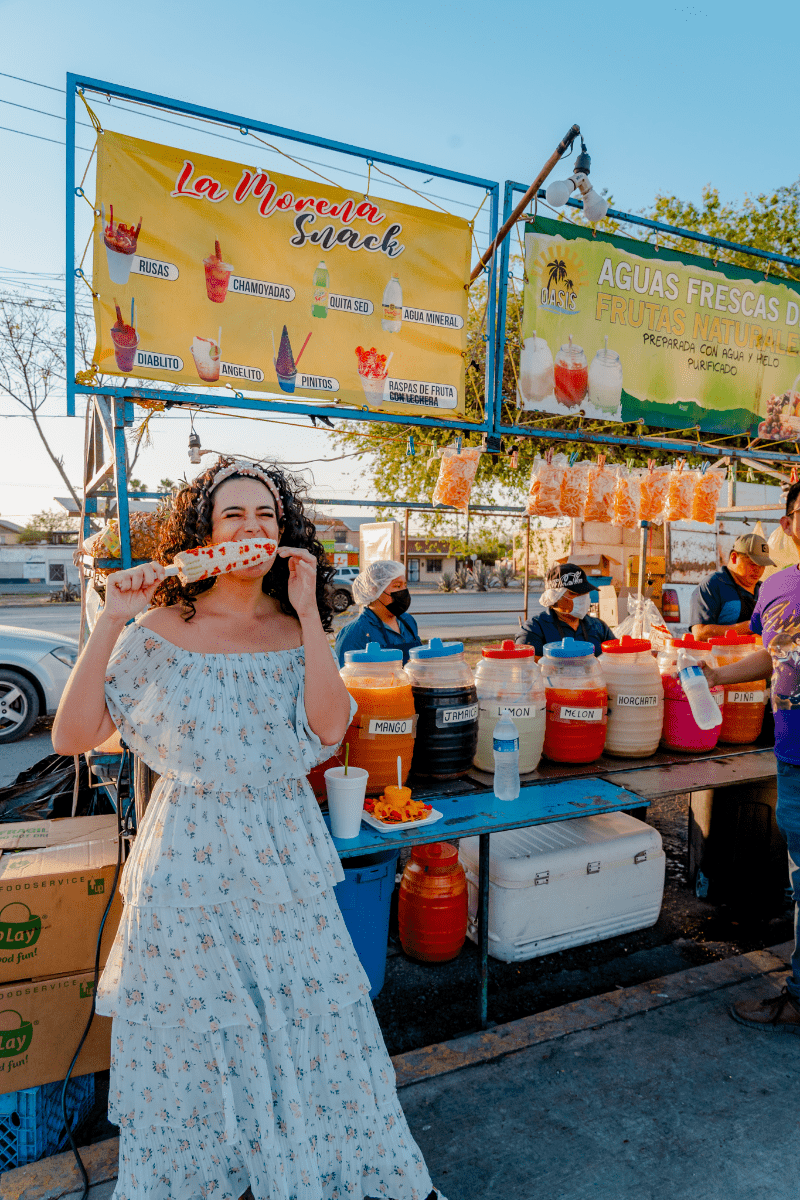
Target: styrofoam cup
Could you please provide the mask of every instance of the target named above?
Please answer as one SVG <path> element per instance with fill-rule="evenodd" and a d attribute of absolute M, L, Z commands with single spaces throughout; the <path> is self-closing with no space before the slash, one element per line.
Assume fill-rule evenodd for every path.
<path fill-rule="evenodd" d="M 337 766 L 324 771 L 332 836 L 338 839 L 354 839 L 359 835 L 368 775 L 367 770 L 350 766 L 345 776 L 345 766 Z"/>

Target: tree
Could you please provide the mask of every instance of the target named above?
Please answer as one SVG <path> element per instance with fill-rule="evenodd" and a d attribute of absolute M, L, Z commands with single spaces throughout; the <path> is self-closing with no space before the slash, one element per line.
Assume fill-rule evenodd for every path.
<path fill-rule="evenodd" d="M 131 477 L 128 481 L 128 489 L 130 493 L 143 493 L 149 491 L 148 485 L 136 477 Z"/>
<path fill-rule="evenodd" d="M 78 494 L 67 473 L 63 458 L 54 452 L 41 425 L 40 414 L 54 390 L 62 388 L 64 379 L 64 337 L 62 307 L 55 298 L 41 300 L 23 299 L 3 294 L 0 298 L 0 391 L 25 410 L 30 417 L 49 457 L 57 469 L 75 504 L 81 506 Z"/>
<path fill-rule="evenodd" d="M 18 538 L 19 542 L 36 542 L 47 541 L 51 533 L 55 532 L 79 530 L 79 520 L 54 510 L 44 510 L 31 517 L 27 524 L 19 531 Z"/>

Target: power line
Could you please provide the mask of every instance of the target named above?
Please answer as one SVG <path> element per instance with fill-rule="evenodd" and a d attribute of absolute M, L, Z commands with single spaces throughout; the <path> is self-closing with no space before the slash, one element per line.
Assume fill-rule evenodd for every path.
<path fill-rule="evenodd" d="M 65 140 L 58 140 L 31 133 L 10 127 L 0 126 L 1 130 L 44 141 L 61 146 L 65 146 Z M 91 153 L 87 148 L 76 145 L 76 149 Z"/>
<path fill-rule="evenodd" d="M 4 72 L 0 72 L 0 76 L 12 79 L 35 86 L 43 88 L 63 94 L 65 94 L 65 89 L 58 88 L 22 77 L 18 77 Z"/>

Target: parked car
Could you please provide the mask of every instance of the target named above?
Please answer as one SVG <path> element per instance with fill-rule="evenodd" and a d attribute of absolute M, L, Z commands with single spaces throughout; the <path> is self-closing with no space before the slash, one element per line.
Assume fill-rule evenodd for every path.
<path fill-rule="evenodd" d="M 352 581 L 359 573 L 359 568 L 355 566 L 343 566 L 337 568 L 331 583 L 331 602 L 335 612 L 340 613 L 345 612 L 353 602 L 352 593 Z"/>
<path fill-rule="evenodd" d="M 0 626 L 0 745 L 20 739 L 26 735 L 39 717 L 55 713 L 71 670 L 77 660 L 79 649 L 78 640 L 72 637 L 10 626 Z"/>
<path fill-rule="evenodd" d="M 690 609 L 692 596 L 697 589 L 697 583 L 681 583 L 669 582 L 664 585 L 662 592 L 661 609 L 665 624 L 674 638 L 683 638 L 690 630 Z"/>

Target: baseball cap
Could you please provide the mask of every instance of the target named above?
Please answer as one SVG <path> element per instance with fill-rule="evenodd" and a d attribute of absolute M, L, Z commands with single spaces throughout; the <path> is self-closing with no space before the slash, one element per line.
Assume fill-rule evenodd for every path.
<path fill-rule="evenodd" d="M 769 555 L 769 547 L 763 537 L 755 533 L 738 536 L 733 545 L 732 550 L 748 557 L 759 566 L 777 566 Z"/>
<path fill-rule="evenodd" d="M 580 595 L 587 594 L 594 590 L 594 585 L 590 583 L 583 569 L 576 565 L 569 563 L 557 563 L 550 567 L 547 573 L 545 582 L 547 590 L 566 589 Z"/>

